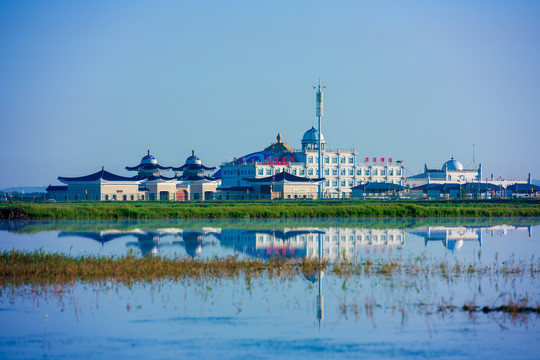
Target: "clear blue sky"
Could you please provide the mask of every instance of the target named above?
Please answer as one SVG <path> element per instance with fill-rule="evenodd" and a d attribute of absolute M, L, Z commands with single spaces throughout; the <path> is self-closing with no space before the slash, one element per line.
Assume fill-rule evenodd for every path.
<path fill-rule="evenodd" d="M 299 148 L 301 136 L 314 121 L 314 85 L 320 77 L 326 86 L 323 132 L 330 148 L 356 148 L 360 157 L 390 157 L 403 160 L 411 174 L 422 171 L 424 163 L 437 168 L 452 155 L 466 165 L 472 161 L 472 145 L 476 143 L 476 161 L 483 164 L 486 175 L 526 178 L 528 172 L 540 179 L 540 1 L 205 1 L 4 1 L 0 2 L 0 187 L 56 184 L 58 176 L 80 176 L 97 171 L 104 165 L 107 170 L 126 175 L 125 165 L 136 165 L 149 148 L 162 165 L 181 166 L 193 148 L 207 165 L 217 166 L 223 161 L 266 147 L 280 131 L 288 144 Z"/>

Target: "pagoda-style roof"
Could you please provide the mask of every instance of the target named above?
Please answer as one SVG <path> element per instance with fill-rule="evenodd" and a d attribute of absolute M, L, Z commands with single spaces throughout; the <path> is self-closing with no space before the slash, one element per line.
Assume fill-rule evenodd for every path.
<path fill-rule="evenodd" d="M 139 176 L 129 177 L 120 176 L 107 171 L 102 168 L 102 170 L 92 174 L 80 177 L 58 177 L 59 181 L 64 183 L 81 182 L 91 182 L 99 180 L 112 181 L 141 181 L 144 179 Z"/>
<path fill-rule="evenodd" d="M 172 167 L 172 170 L 175 171 L 186 171 L 184 170 L 193 171 L 201 171 L 205 170 L 209 171 L 214 170 L 217 168 L 215 167 L 207 167 L 201 164 L 185 164 L 179 167 Z"/>
<path fill-rule="evenodd" d="M 149 175 L 150 176 L 146 176 L 145 179 L 147 181 L 152 181 L 161 180 L 166 181 L 179 180 L 175 177 L 168 177 L 160 175 L 159 176 Z"/>
<path fill-rule="evenodd" d="M 165 167 L 158 164 L 151 164 L 153 163 L 148 164 L 144 164 L 140 164 L 132 167 L 126 166 L 125 169 L 129 171 L 144 171 L 161 170 L 165 171 L 170 170 L 173 168 L 171 167 Z"/>
<path fill-rule="evenodd" d="M 267 151 L 272 153 L 273 154 L 280 154 L 288 152 L 294 152 L 295 150 L 286 143 L 282 142 L 282 137 L 280 133 L 279 132 L 276 138 L 278 143 L 273 143 L 269 146 L 264 149 L 264 151 Z"/>
<path fill-rule="evenodd" d="M 185 171 L 193 173 L 194 172 L 201 172 L 206 170 L 209 171 L 217 169 L 214 167 L 208 167 L 203 165 L 201 160 L 195 155 L 195 152 L 196 151 L 192 150 L 192 155 L 187 158 L 185 164 L 179 167 L 172 167 L 173 172 L 174 171 Z"/>
<path fill-rule="evenodd" d="M 152 155 L 150 154 L 150 150 L 148 150 L 147 155 L 144 156 L 141 160 L 140 164 L 132 167 L 126 166 L 125 169 L 129 171 L 147 171 L 162 170 L 166 171 L 167 170 L 171 170 L 171 167 L 162 166 L 158 164 L 156 158 Z"/>
<path fill-rule="evenodd" d="M 325 180 L 325 178 L 313 178 L 301 177 L 293 175 L 287 172 L 280 172 L 280 173 L 266 177 L 262 178 L 244 178 L 243 180 L 253 183 L 272 183 L 285 181 L 287 182 L 291 182 L 302 183 L 300 182 L 309 183 L 317 183 L 321 182 Z"/>

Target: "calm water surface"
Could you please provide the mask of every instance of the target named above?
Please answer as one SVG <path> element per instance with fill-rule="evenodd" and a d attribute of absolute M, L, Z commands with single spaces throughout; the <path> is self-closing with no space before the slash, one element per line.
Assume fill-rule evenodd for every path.
<path fill-rule="evenodd" d="M 389 277 L 364 275 L 347 279 L 328 271 L 324 274 L 308 274 L 290 279 L 261 277 L 248 281 L 244 278 L 220 280 L 158 281 L 151 284 L 134 284 L 129 287 L 112 283 L 34 288 L 30 286 L 0 288 L 0 358 L 151 358 L 313 358 L 505 358 L 538 359 L 540 352 L 540 330 L 537 315 L 513 316 L 501 313 L 471 313 L 460 311 L 437 311 L 442 304 L 496 306 L 526 297 L 531 305 L 540 303 L 539 280 L 528 272 L 515 276 L 464 276 L 450 280 L 441 277 L 396 275 Z M 402 262 L 421 258 L 424 263 L 469 264 L 479 265 L 536 263 L 540 253 L 540 219 L 511 219 L 387 220 L 213 221 L 72 221 L 0 223 L 0 250 L 46 251 L 73 255 L 144 256 L 151 254 L 167 257 L 191 257 L 198 259 L 231 256 L 242 258 L 301 257 L 318 258 L 320 244 L 323 257 L 332 262 L 374 260 L 391 258 Z"/>

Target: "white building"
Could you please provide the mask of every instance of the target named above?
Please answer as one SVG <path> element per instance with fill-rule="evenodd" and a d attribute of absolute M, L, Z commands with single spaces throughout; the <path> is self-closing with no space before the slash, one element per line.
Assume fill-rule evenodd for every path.
<path fill-rule="evenodd" d="M 394 162 L 392 158 L 372 158 L 365 158 L 365 162 L 359 162 L 357 158 L 358 154 L 354 149 L 329 149 L 323 135 L 321 139 L 322 167 L 322 174 L 318 174 L 318 153 L 319 131 L 313 127 L 305 132 L 301 140 L 301 149 L 297 151 L 282 141 L 282 135 L 278 134 L 277 141 L 261 151 L 249 154 L 239 158 L 235 158 L 234 161 L 222 164 L 218 175 L 222 178 L 221 188 L 242 188 L 251 186 L 244 178 L 261 178 L 277 174 L 281 172 L 287 172 L 293 175 L 311 179 L 324 178 L 322 194 L 324 198 L 346 198 L 350 197 L 352 187 L 370 182 L 384 182 L 402 185 L 404 178 L 404 165 L 402 161 Z"/>

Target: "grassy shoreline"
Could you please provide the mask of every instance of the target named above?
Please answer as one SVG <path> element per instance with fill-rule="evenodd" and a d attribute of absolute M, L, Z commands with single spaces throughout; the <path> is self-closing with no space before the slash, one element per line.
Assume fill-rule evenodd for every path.
<path fill-rule="evenodd" d="M 181 202 L 79 202 L 53 203 L 31 202 L 0 203 L 0 219 L 169 219 L 233 219 L 262 218 L 274 219 L 279 218 L 352 218 L 375 217 L 534 217 L 540 216 L 540 200 L 448 200 L 426 201 L 374 201 L 325 200 L 321 201 L 233 201 Z"/>
<path fill-rule="evenodd" d="M 277 277 L 288 278 L 303 275 L 311 275 L 321 270 L 345 279 L 360 276 L 379 276 L 388 277 L 397 276 L 416 277 L 436 276 L 449 280 L 453 278 L 472 276 L 479 277 L 486 276 L 519 277 L 527 274 L 533 277 L 540 273 L 540 261 L 534 259 L 524 262 L 511 261 L 484 266 L 478 264 L 442 261 L 433 262 L 421 257 L 413 259 L 379 259 L 375 260 L 365 259 L 358 263 L 343 261 L 332 263 L 325 261 L 319 263 L 317 259 L 304 259 L 272 258 L 268 260 L 258 259 L 239 259 L 235 257 L 200 259 L 183 258 L 175 259 L 148 256 L 139 258 L 131 256 L 120 257 L 100 256 L 89 256 L 75 257 L 63 254 L 47 253 L 40 251 L 28 252 L 13 250 L 0 252 L 0 286 L 30 284 L 68 284 L 76 282 L 91 282 L 113 281 L 126 284 L 139 281 L 198 279 L 215 279 L 236 278 L 242 276 L 247 278 L 265 276 L 271 278 Z"/>

